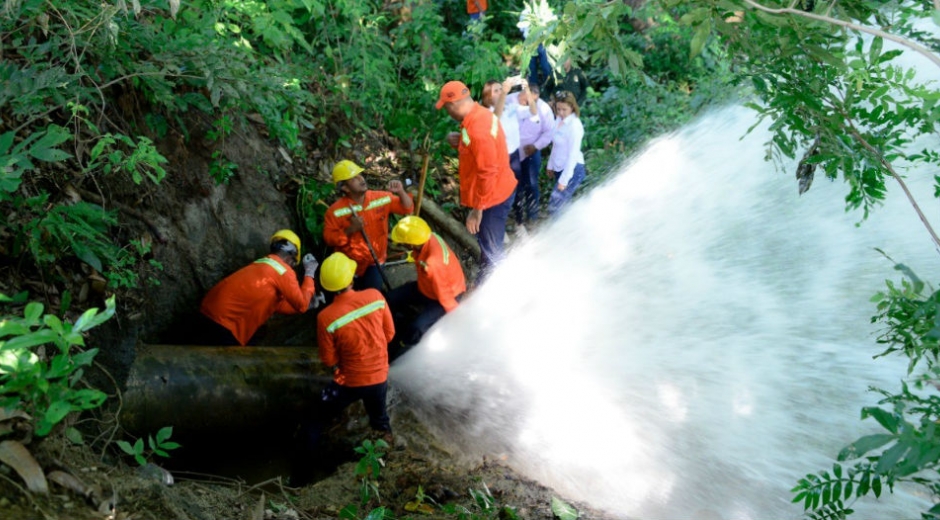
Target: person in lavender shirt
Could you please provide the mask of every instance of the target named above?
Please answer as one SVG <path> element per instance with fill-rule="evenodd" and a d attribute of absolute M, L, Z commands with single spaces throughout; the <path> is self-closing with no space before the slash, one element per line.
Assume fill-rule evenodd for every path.
<path fill-rule="evenodd" d="M 552 150 L 547 165 L 547 174 L 556 183 L 550 197 L 548 209 L 550 217 L 555 218 L 558 213 L 570 200 L 574 192 L 584 179 L 586 173 L 583 154 L 581 149 L 584 132 L 583 126 L 579 118 L 580 112 L 575 96 L 571 93 L 562 91 L 556 96 L 555 103 L 556 119 L 554 129 L 552 133 Z"/>
<path fill-rule="evenodd" d="M 554 124 L 554 116 L 551 106 L 539 97 L 539 86 L 533 83 L 528 83 L 527 88 L 507 99 L 507 104 L 514 101 L 519 106 L 518 112 L 520 147 L 520 171 L 517 176 L 518 184 L 513 209 L 513 213 L 516 223 L 516 235 L 526 235 L 525 224 L 532 224 L 539 216 L 539 189 L 538 182 L 542 164 L 541 150 L 545 148 L 551 143 Z"/>

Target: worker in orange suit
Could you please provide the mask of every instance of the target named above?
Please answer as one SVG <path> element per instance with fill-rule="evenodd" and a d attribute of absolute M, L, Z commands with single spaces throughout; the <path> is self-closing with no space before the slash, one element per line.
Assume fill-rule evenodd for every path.
<path fill-rule="evenodd" d="M 357 263 L 342 253 L 336 252 L 324 260 L 320 275 L 321 287 L 336 294 L 332 303 L 323 308 L 317 317 L 317 339 L 320 361 L 333 372 L 333 379 L 322 391 L 317 408 L 302 424 L 298 440 L 298 457 L 291 478 L 291 485 L 302 485 L 309 479 L 310 463 L 314 459 L 324 427 L 351 404 L 361 399 L 368 415 L 371 428 L 387 442 L 391 442 L 391 427 L 386 405 L 387 381 L 389 366 L 387 348 L 395 333 L 392 317 L 386 301 L 381 293 L 374 289 L 354 290 L 353 283 Z"/>
<path fill-rule="evenodd" d="M 417 216 L 407 216 L 399 221 L 390 233 L 392 241 L 406 246 L 411 252 L 409 258 L 413 260 L 417 271 L 417 280 L 402 285 L 389 292 L 387 299 L 397 323 L 398 335 L 392 343 L 390 355 L 393 360 L 410 347 L 419 342 L 422 336 L 442 317 L 456 308 L 466 289 L 464 273 L 458 258 L 440 235 L 433 233 L 426 221 Z M 418 310 L 416 318 L 407 321 L 408 312 L 413 306 Z"/>
<path fill-rule="evenodd" d="M 214 286 L 202 300 L 200 311 L 208 320 L 204 343 L 216 345 L 245 345 L 254 344 L 252 340 L 259 328 L 276 312 L 283 314 L 296 314 L 306 312 L 310 306 L 315 290 L 314 276 L 318 265 L 316 258 L 310 253 L 303 258 L 304 276 L 302 284 L 298 282 L 294 268 L 300 261 L 300 239 L 293 231 L 284 229 L 276 232 L 270 239 L 270 254 L 233 273 Z"/>
<path fill-rule="evenodd" d="M 469 233 L 476 235 L 481 249 L 481 268 L 475 282 L 479 284 L 504 257 L 503 243 L 506 223 L 514 198 L 517 181 L 511 167 L 505 135 L 497 115 L 473 100 L 466 85 L 459 81 L 451 81 L 442 86 L 436 109 L 444 108 L 452 119 L 460 123 L 460 132 L 451 132 L 447 137 L 448 143 L 458 150 L 461 204 L 470 208 L 465 224 Z"/>
<path fill-rule="evenodd" d="M 467 12 L 471 21 L 475 21 L 480 19 L 480 17 L 485 15 L 488 7 L 487 0 L 467 0 L 466 5 Z"/>
<path fill-rule="evenodd" d="M 388 191 L 369 190 L 361 167 L 348 159 L 336 163 L 332 173 L 333 180 L 342 196 L 327 209 L 324 220 L 324 239 L 327 244 L 355 261 L 358 265 L 354 289 L 374 288 L 382 290 L 381 264 L 385 263 L 387 252 L 390 214 L 408 215 L 412 212 L 413 202 L 399 180 L 389 181 Z"/>

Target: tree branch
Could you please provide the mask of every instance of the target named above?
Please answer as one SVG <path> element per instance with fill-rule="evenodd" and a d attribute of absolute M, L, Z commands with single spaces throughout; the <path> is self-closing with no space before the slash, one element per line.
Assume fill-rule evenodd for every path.
<path fill-rule="evenodd" d="M 826 16 L 819 15 L 792 8 L 784 8 L 776 9 L 764 6 L 755 2 L 754 0 L 743 0 L 746 4 L 756 9 L 773 14 L 788 14 L 848 28 L 883 38 L 892 41 L 908 48 L 925 57 L 940 68 L 940 58 L 927 48 L 907 39 L 888 33 L 878 29 L 872 28 Z M 934 0 L 934 4 L 940 4 L 940 0 Z"/>
<path fill-rule="evenodd" d="M 833 18 L 829 16 L 823 16 L 796 9 L 788 8 L 774 9 L 759 4 L 752 0 L 743 0 L 746 4 L 756 9 L 773 14 L 789 14 L 856 30 L 892 41 L 915 51 L 928 59 L 940 68 L 940 58 L 928 49 L 910 40 L 884 32 L 880 30 Z M 843 114 L 848 122 L 848 129 L 853 138 L 864 148 L 878 158 L 879 161 L 899 185 L 937 247 L 940 248 L 940 239 L 929 222 L 904 181 L 882 154 L 863 138 L 852 123 L 850 118 Z M 934 4 L 940 6 L 940 0 L 934 0 Z"/>
<path fill-rule="evenodd" d="M 895 170 L 889 161 L 877 150 L 862 137 L 855 127 L 851 124 L 851 120 L 847 118 L 849 122 L 848 129 L 852 137 L 868 151 L 878 158 L 879 161 L 899 185 L 912 206 L 915 212 L 925 227 L 928 233 L 931 237 L 936 247 L 940 248 L 940 239 L 929 222 L 901 176 Z"/>

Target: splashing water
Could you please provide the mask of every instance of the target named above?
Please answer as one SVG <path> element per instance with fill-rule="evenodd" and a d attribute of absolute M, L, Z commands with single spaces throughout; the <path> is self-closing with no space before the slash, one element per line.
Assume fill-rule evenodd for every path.
<path fill-rule="evenodd" d="M 656 141 L 609 183 L 582 197 L 557 221 L 515 248 L 489 280 L 392 367 L 391 380 L 440 437 L 468 457 L 503 455 L 508 465 L 569 497 L 603 509 L 618 518 L 799 519 L 802 509 L 789 491 L 804 474 L 830 467 L 837 451 L 860 436 L 880 430 L 872 420 L 859 421 L 859 408 L 878 402 L 869 385 L 896 391 L 906 368 L 901 358 L 871 359 L 879 351 L 869 319 L 876 309 L 867 299 L 897 275 L 875 246 L 926 276 L 938 257 L 909 204 L 896 193 L 860 227 L 861 212 L 845 214 L 842 203 L 848 187 L 819 176 L 809 192 L 799 197 L 791 164 L 785 176 L 763 160 L 767 133 L 760 129 L 742 139 L 755 117 L 741 107 L 714 112 L 676 135 Z M 855 504 L 856 518 L 913 518 L 928 507 L 924 499 L 901 491 L 886 499 Z M 911 181 L 922 202 L 933 201 L 929 174 L 910 172 Z"/>

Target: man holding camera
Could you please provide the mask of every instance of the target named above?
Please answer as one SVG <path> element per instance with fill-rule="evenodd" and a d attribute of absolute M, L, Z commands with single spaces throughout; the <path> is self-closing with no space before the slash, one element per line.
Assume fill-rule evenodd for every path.
<path fill-rule="evenodd" d="M 520 139 L 520 170 L 517 176 L 518 183 L 513 210 L 516 223 L 516 235 L 524 235 L 526 231 L 525 224 L 534 222 L 539 217 L 539 188 L 538 184 L 542 163 L 541 151 L 551 143 L 554 124 L 554 115 L 550 105 L 540 98 L 539 86 L 534 83 L 523 84 L 523 90 L 517 94 L 517 102 L 520 107 L 517 113 Z"/>

